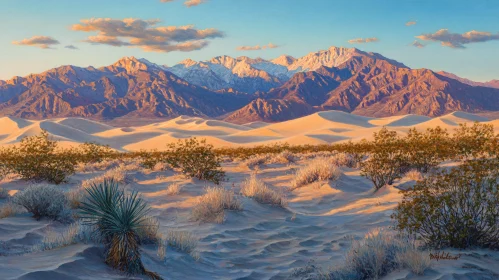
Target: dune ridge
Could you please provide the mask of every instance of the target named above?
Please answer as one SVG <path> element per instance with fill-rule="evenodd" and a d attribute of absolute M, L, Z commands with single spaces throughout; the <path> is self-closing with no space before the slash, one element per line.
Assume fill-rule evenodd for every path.
<path fill-rule="evenodd" d="M 217 120 L 212 120 L 196 117 L 182 116 L 162 122 L 141 126 L 122 128 L 80 118 L 64 118 L 33 121 L 10 117 L 0 118 L 0 146 L 16 144 L 24 137 L 38 134 L 45 129 L 53 138 L 60 141 L 66 146 L 70 146 L 85 142 L 93 142 L 110 146 L 115 149 L 125 151 L 135 151 L 143 149 L 165 149 L 167 144 L 183 139 L 193 137 L 202 138 L 216 147 L 230 147 L 264 145 L 278 143 L 288 143 L 292 145 L 307 144 L 321 144 L 363 139 L 372 137 L 372 133 L 385 126 L 404 134 L 411 128 L 423 129 L 439 126 L 450 131 L 458 127 L 460 123 L 471 123 L 477 121 L 494 125 L 496 131 L 499 132 L 499 123 L 480 116 L 458 111 L 440 117 L 432 118 L 416 115 L 405 115 L 380 118 L 371 118 L 333 110 L 320 112 L 303 117 L 278 123 L 251 123 L 240 125 Z"/>

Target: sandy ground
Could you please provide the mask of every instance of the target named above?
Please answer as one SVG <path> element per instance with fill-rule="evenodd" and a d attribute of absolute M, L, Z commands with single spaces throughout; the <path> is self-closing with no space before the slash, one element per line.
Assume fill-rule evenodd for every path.
<path fill-rule="evenodd" d="M 302 144 L 319 144 L 332 143 L 350 140 L 358 140 L 372 137 L 373 132 L 379 131 L 384 126 L 404 134 L 413 127 L 423 130 L 429 127 L 439 126 L 452 131 L 461 123 L 470 123 L 476 121 L 493 124 L 499 134 L 499 120 L 492 120 L 476 115 L 460 112 L 456 112 L 433 119 L 427 117 L 415 115 L 407 115 L 382 118 L 370 118 L 337 111 L 325 111 L 289 121 L 274 124 L 260 122 L 238 125 L 216 120 L 207 120 L 199 118 L 182 116 L 171 120 L 142 126 L 116 127 L 90 120 L 77 118 L 70 118 L 52 119 L 40 121 L 31 121 L 9 117 L 0 118 L 0 146 L 18 143 L 24 136 L 37 135 L 44 129 L 64 145 L 69 146 L 85 142 L 94 142 L 107 145 L 118 150 L 127 151 L 135 151 L 143 149 L 153 149 L 164 150 L 167 143 L 175 142 L 181 139 L 192 137 L 204 138 L 209 143 L 217 147 L 228 147 L 249 146 L 280 143 L 287 143 L 291 145 Z"/>
<path fill-rule="evenodd" d="M 390 214 L 401 198 L 397 184 L 411 184 L 405 179 L 374 193 L 370 182 L 360 176 L 359 170 L 342 168 L 343 176 L 336 182 L 327 183 L 318 188 L 311 185 L 290 192 L 288 188 L 296 170 L 307 162 L 303 160 L 295 164 L 275 164 L 263 166 L 257 175 L 270 186 L 283 192 L 289 200 L 289 206 L 284 209 L 260 204 L 248 198 L 242 197 L 244 211 L 227 213 L 224 224 L 200 223 L 191 221 L 190 214 L 197 197 L 203 194 L 208 185 L 204 182 L 185 178 L 172 172 L 135 171 L 129 174 L 135 179 L 127 188 L 139 191 L 152 208 L 151 214 L 159 219 L 161 226 L 160 231 L 164 233 L 170 230 L 186 230 L 191 232 L 200 240 L 197 249 L 199 261 L 187 254 L 168 248 L 166 260 L 159 260 L 155 245 L 146 245 L 143 250 L 143 261 L 148 269 L 158 272 L 166 279 L 301 279 L 292 276 L 294 269 L 304 267 L 311 261 L 324 269 L 342 263 L 352 240 L 362 238 L 371 228 L 391 226 Z M 36 221 L 26 214 L 0 219 L 0 279 L 142 279 L 127 277 L 109 268 L 103 263 L 101 247 L 91 244 L 78 244 L 48 251 L 23 254 L 23 250 L 39 243 L 46 234 L 52 231 L 61 232 L 68 226 L 49 220 Z M 458 261 L 445 260 L 433 261 L 431 269 L 423 276 L 417 276 L 405 270 L 394 271 L 384 279 L 495 279 L 499 273 L 499 253 L 485 250 L 469 250 L 464 252 L 450 251 L 454 254 L 464 254 Z M 235 162 L 223 164 L 229 179 L 224 185 L 239 194 L 240 183 L 254 171 Z M 81 180 L 96 177 L 98 173 L 75 174 L 69 183 L 60 187 L 66 189 L 77 187 Z M 166 187 L 175 182 L 184 186 L 178 195 L 169 196 L 165 194 Z M 27 183 L 15 181 L 1 185 L 12 192 L 25 188 Z"/>
<path fill-rule="evenodd" d="M 143 261 L 150 270 L 158 272 L 166 279 L 292 279 L 294 269 L 304 267 L 311 261 L 323 269 L 343 263 L 345 253 L 353 239 L 360 239 L 371 229 L 393 225 L 389 216 L 401 198 L 398 185 L 412 182 L 400 181 L 373 194 L 371 182 L 360 176 L 359 170 L 342 168 L 343 174 L 339 180 L 319 187 L 307 186 L 290 192 L 288 188 L 297 168 L 308 163 L 304 160 L 289 165 L 275 164 L 262 167 L 258 174 L 268 185 L 285 193 L 290 203 L 285 209 L 260 204 L 242 196 L 244 211 L 228 212 L 224 224 L 198 223 L 191 221 L 191 210 L 198 197 L 205 193 L 207 183 L 185 178 L 170 171 L 156 172 L 141 170 L 130 173 L 134 181 L 126 187 L 139 191 L 152 208 L 152 215 L 159 219 L 163 233 L 173 230 L 188 230 L 200 240 L 197 249 L 199 260 L 169 248 L 165 262 L 160 260 L 153 245 L 144 246 Z M 358 116 L 336 111 L 328 111 L 281 123 L 269 124 L 260 122 L 243 125 L 237 125 L 219 121 L 187 117 L 180 117 L 169 121 L 137 127 L 118 128 L 93 121 L 75 118 L 32 121 L 7 117 L 0 118 L 0 145 L 16 144 L 22 137 L 39 134 L 44 128 L 56 139 L 67 145 L 89 141 L 105 144 L 120 150 L 163 149 L 167 143 L 191 136 L 198 136 L 217 146 L 246 146 L 275 143 L 306 144 L 320 144 L 370 137 L 383 126 L 404 133 L 411 127 L 422 129 L 439 125 L 450 130 L 457 127 L 459 123 L 478 121 L 493 124 L 499 133 L 499 123 L 479 116 L 458 112 L 434 119 L 412 115 L 375 119 Z M 104 265 L 101 247 L 91 244 L 78 244 L 44 252 L 22 253 L 41 241 L 50 232 L 63 232 L 68 226 L 49 220 L 34 221 L 29 214 L 21 214 L 0 220 L 0 279 L 134 279 L 117 273 Z M 464 255 L 458 260 L 433 261 L 433 267 L 423 276 L 416 276 L 405 270 L 392 272 L 386 279 L 499 279 L 499 253 L 485 250 L 470 250 L 463 252 L 450 252 Z M 224 185 L 239 194 L 240 183 L 251 174 L 251 170 L 235 162 L 222 165 L 229 179 Z M 99 175 L 103 172 L 76 173 L 69 183 L 59 187 L 66 190 L 78 187 L 82 181 Z M 27 187 L 27 183 L 19 181 L 0 184 L 12 194 Z M 183 186 L 179 195 L 166 195 L 166 186 L 176 182 Z M 6 199 L 0 199 L 0 204 L 5 203 Z"/>

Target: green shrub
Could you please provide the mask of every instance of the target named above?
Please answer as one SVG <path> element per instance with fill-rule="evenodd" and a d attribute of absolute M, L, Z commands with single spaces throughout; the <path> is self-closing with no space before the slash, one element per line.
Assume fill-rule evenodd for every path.
<path fill-rule="evenodd" d="M 67 204 L 67 200 L 64 192 L 55 187 L 47 185 L 33 185 L 15 194 L 13 198 L 13 203 L 22 206 L 32 213 L 34 218 L 38 220 L 44 217 L 59 219 Z"/>
<path fill-rule="evenodd" d="M 405 154 L 403 149 L 404 143 L 397 135 L 396 131 L 390 131 L 383 127 L 378 133 L 374 133 L 374 139 L 372 142 L 368 159 L 360 163 L 361 167 L 361 175 L 372 181 L 376 190 L 378 190 L 384 186 L 393 184 L 394 180 L 400 178 L 401 176 L 408 168 L 407 156 Z"/>
<path fill-rule="evenodd" d="M 471 126 L 468 126 L 466 123 L 460 124 L 458 129 L 454 132 L 453 138 L 455 146 L 455 154 L 458 158 L 467 159 L 488 157 L 489 155 L 487 152 L 487 145 L 495 138 L 494 132 L 494 128 L 492 124 L 483 124 L 476 122 Z"/>
<path fill-rule="evenodd" d="M 198 141 L 196 137 L 168 145 L 167 153 L 165 158 L 165 162 L 174 168 L 179 168 L 182 173 L 192 178 L 196 178 L 202 180 L 211 181 L 218 184 L 225 179 L 225 172 L 221 168 L 222 159 L 215 153 L 212 145 L 208 145 L 205 140 Z"/>
<path fill-rule="evenodd" d="M 40 181 L 47 181 L 51 183 L 59 184 L 67 181 L 68 177 L 74 174 L 77 162 L 71 151 L 65 150 L 57 149 L 57 142 L 49 139 L 49 135 L 46 131 L 42 131 L 41 135 L 25 137 L 21 141 L 19 147 L 11 148 L 4 151 L 6 166 L 9 170 L 18 174 L 25 180 Z"/>
<path fill-rule="evenodd" d="M 439 127 L 434 128 L 429 128 L 424 132 L 420 132 L 413 128 L 409 130 L 407 136 L 403 139 L 404 143 L 402 147 L 406 153 L 408 163 L 419 172 L 426 173 L 438 166 L 441 162 L 453 156 L 451 140 L 447 131 Z"/>
<path fill-rule="evenodd" d="M 396 221 L 396 229 L 418 235 L 430 246 L 438 248 L 444 247 L 467 248 L 471 246 L 477 246 L 489 248 L 499 248 L 499 160 L 478 160 L 476 161 L 468 161 L 463 164 L 448 171 L 440 171 L 417 183 L 413 188 L 404 192 L 403 200 L 398 206 L 392 216 Z"/>
<path fill-rule="evenodd" d="M 108 159 L 114 156 L 115 152 L 108 146 L 101 145 L 96 143 L 87 142 L 80 145 L 79 146 L 76 152 L 80 162 L 87 163 L 101 163 L 104 159 Z"/>
<path fill-rule="evenodd" d="M 146 219 L 149 209 L 145 201 L 138 197 L 138 193 L 125 194 L 114 181 L 106 181 L 101 184 L 92 186 L 86 190 L 88 195 L 87 199 L 82 202 L 81 211 L 81 217 L 85 220 L 88 225 L 95 226 L 98 230 L 104 243 L 106 251 L 106 263 L 112 267 L 130 275 L 139 274 L 143 274 L 155 279 L 161 279 L 161 277 L 155 273 L 146 270 L 141 260 L 140 245 L 140 233 L 147 231 L 147 226 Z"/>

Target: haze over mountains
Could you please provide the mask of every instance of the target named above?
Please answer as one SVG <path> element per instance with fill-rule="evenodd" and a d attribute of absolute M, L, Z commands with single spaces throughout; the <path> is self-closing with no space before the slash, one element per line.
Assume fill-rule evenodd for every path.
<path fill-rule="evenodd" d="M 39 119 L 55 117 L 85 117 L 97 119 L 110 119 L 118 117 L 163 117 L 172 118 L 182 115 L 216 118 L 236 123 L 259 121 L 275 122 L 287 120 L 326 110 L 338 110 L 366 116 L 379 117 L 395 115 L 415 114 L 433 117 L 456 111 L 476 112 L 489 111 L 499 111 L 499 81 L 480 83 L 460 78 L 450 73 L 436 72 L 426 69 L 411 69 L 403 64 L 375 53 L 367 53 L 354 48 L 342 48 L 332 47 L 327 50 L 312 53 L 300 58 L 281 56 L 270 61 L 259 58 L 219 56 L 207 61 L 186 60 L 172 67 L 161 66 L 142 59 L 126 57 L 109 66 L 99 68 L 89 67 L 63 66 L 40 73 L 0 82 L 0 114 L 30 119 Z"/>

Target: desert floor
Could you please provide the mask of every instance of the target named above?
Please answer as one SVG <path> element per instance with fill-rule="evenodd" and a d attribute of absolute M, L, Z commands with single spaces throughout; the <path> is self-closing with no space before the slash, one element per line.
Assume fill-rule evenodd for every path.
<path fill-rule="evenodd" d="M 283 192 L 290 202 L 285 209 L 260 204 L 249 198 L 240 196 L 244 210 L 237 212 L 226 211 L 224 224 L 192 222 L 191 217 L 191 208 L 208 185 L 204 182 L 186 178 L 171 171 L 154 171 L 138 169 L 127 174 L 134 180 L 126 188 L 139 191 L 152 208 L 151 214 L 159 219 L 161 226 L 160 231 L 166 233 L 171 230 L 187 230 L 200 240 L 195 252 L 199 258 L 168 248 L 166 258 L 163 262 L 157 255 L 157 248 L 152 245 L 144 246 L 143 261 L 148 269 L 158 272 L 166 279 L 307 279 L 302 269 L 311 263 L 323 269 L 342 263 L 346 252 L 353 239 L 361 239 L 369 230 L 379 227 L 389 227 L 392 223 L 390 216 L 393 209 L 401 198 L 398 189 L 414 183 L 405 178 L 374 193 L 370 182 L 360 176 L 359 170 L 343 167 L 339 181 L 320 184 L 314 184 L 290 191 L 289 185 L 297 169 L 307 163 L 309 159 L 303 158 L 295 163 L 263 165 L 256 175 L 270 186 Z M 27 253 L 32 247 L 41 242 L 45 235 L 64 231 L 69 226 L 46 219 L 36 221 L 27 213 L 0 219 L 0 279 L 143 279 L 125 276 L 107 267 L 104 263 L 101 246 L 90 244 L 77 244 L 51 250 Z M 388 275 L 385 279 L 497 279 L 499 272 L 499 253 L 486 250 L 469 250 L 461 252 L 450 249 L 450 254 L 462 254 L 461 259 L 432 261 L 432 267 L 422 276 L 414 275 L 407 270 L 398 270 Z M 223 185 L 239 193 L 240 183 L 254 171 L 238 162 L 229 162 L 222 165 L 229 179 Z M 82 180 L 97 176 L 103 172 L 80 173 L 72 176 L 70 183 L 60 186 L 65 189 L 77 188 Z M 12 194 L 26 187 L 27 183 L 20 181 L 14 181 L 1 184 Z M 176 182 L 183 187 L 178 195 L 166 195 L 166 186 Z M 302 273 L 297 275 L 295 269 L 301 269 Z"/>

